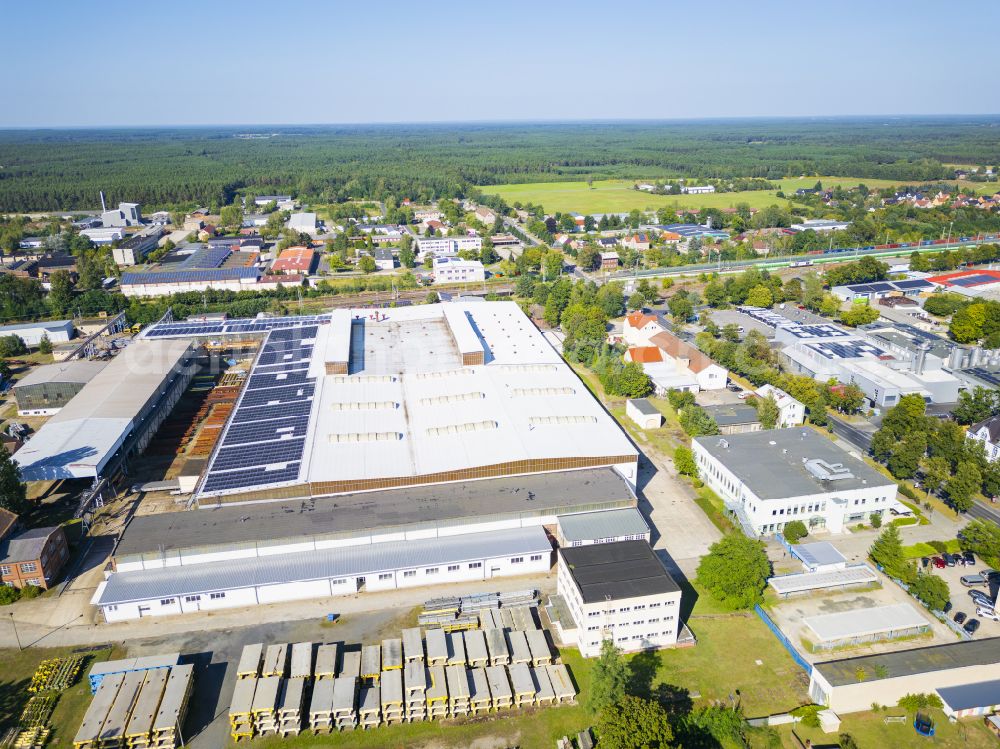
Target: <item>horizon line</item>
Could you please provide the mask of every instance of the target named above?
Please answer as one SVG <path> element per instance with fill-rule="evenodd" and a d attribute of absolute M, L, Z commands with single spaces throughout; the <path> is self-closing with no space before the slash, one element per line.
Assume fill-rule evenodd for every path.
<path fill-rule="evenodd" d="M 876 120 L 885 119 L 908 120 L 944 118 L 950 119 L 973 118 L 986 119 L 993 118 L 1000 119 L 1000 113 L 933 113 L 929 114 L 897 113 L 876 114 L 796 115 L 747 115 L 701 116 L 663 118 L 591 118 L 569 119 L 546 118 L 526 119 L 498 119 L 385 121 L 271 123 L 250 123 L 240 122 L 228 123 L 90 124 L 0 125 L 0 132 L 27 131 L 142 129 L 247 128 L 285 128 L 308 127 L 313 128 L 434 126 L 533 125 L 641 124 L 693 124 L 703 122 L 748 122 L 839 120 Z"/>

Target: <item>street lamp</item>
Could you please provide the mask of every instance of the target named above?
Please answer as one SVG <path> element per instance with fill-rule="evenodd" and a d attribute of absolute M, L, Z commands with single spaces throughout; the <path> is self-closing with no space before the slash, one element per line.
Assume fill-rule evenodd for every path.
<path fill-rule="evenodd" d="M 9 614 L 17 645 L 19 653 L 23 650 L 16 627 L 16 625 L 13 612 L 10 612 Z"/>

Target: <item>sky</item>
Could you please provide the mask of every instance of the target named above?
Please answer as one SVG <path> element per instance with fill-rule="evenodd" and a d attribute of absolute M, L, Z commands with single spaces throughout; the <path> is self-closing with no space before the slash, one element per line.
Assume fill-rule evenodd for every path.
<path fill-rule="evenodd" d="M 338 0 L 207 0 L 132 1 L 10 0 L 0 7 L 6 33 L 0 73 L 0 127 L 42 127 L 494 121 L 546 121 L 926 114 L 995 114 L 1000 112 L 1000 84 L 993 36 L 1000 20 L 1000 1 L 963 4 L 914 0 L 762 1 L 616 0 L 612 2 L 537 0 L 397 2 L 393 0 L 343 3 Z"/>

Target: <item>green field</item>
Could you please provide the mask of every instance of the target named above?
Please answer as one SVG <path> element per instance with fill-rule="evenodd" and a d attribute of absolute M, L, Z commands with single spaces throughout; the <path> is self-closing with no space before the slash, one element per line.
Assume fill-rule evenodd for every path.
<path fill-rule="evenodd" d="M 634 186 L 639 180 L 604 180 L 594 181 L 591 188 L 584 182 L 549 182 L 489 185 L 479 187 L 484 193 L 499 195 L 509 204 L 517 203 L 541 205 L 549 213 L 577 212 L 585 214 L 656 210 L 666 207 L 679 208 L 732 208 L 741 202 L 758 209 L 773 205 L 788 206 L 789 201 L 776 198 L 776 191 L 754 191 L 697 195 L 655 195 L 635 190 Z M 890 187 L 898 183 L 890 180 L 837 177 L 804 177 L 783 179 L 778 184 L 787 195 L 802 187 L 811 188 L 820 180 L 824 186 L 842 185 L 850 188 L 863 182 L 872 189 Z M 998 189 L 997 183 L 964 185 L 984 194 Z"/>

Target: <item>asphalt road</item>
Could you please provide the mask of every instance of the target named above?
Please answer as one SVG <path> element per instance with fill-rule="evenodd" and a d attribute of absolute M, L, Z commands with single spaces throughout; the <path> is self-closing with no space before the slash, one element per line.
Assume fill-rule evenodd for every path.
<path fill-rule="evenodd" d="M 1000 526 L 1000 505 L 989 505 L 982 503 L 976 503 L 966 514 L 971 517 L 991 521 Z"/>
<path fill-rule="evenodd" d="M 872 437 L 872 433 L 841 420 L 832 415 L 828 415 L 834 434 L 853 445 L 867 454 L 871 447 Z"/>

